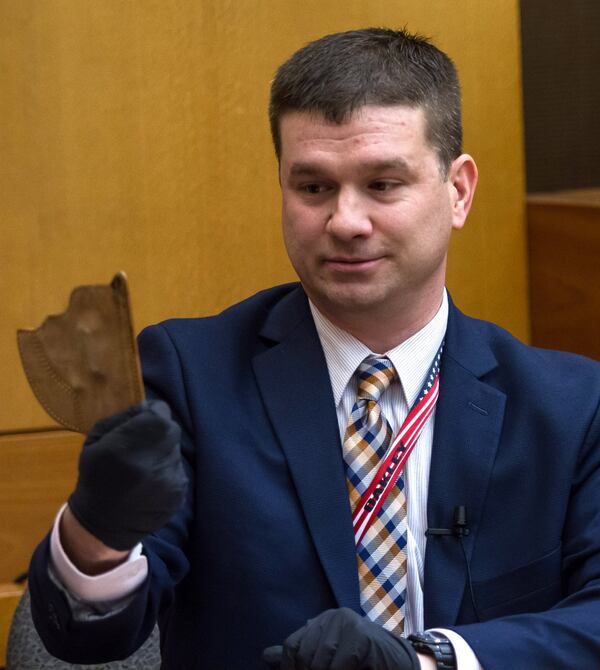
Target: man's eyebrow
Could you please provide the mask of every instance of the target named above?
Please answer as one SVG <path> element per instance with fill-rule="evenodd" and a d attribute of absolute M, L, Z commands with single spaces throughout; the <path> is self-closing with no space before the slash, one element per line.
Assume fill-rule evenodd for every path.
<path fill-rule="evenodd" d="M 409 171 L 413 169 L 410 163 L 404 158 L 399 157 L 392 159 L 378 160 L 368 161 L 363 164 L 366 168 L 374 172 L 397 169 L 398 170 Z"/>
<path fill-rule="evenodd" d="M 290 176 L 313 176 L 318 175 L 323 173 L 325 171 L 317 165 L 310 163 L 298 162 L 293 164 L 290 169 Z"/>
<path fill-rule="evenodd" d="M 376 172 L 388 170 L 392 170 L 413 171 L 413 166 L 407 160 L 401 157 L 391 159 L 375 160 L 366 161 L 360 165 L 370 172 Z M 303 176 L 317 176 L 326 173 L 326 169 L 314 163 L 302 162 L 293 163 L 290 169 L 290 175 L 294 177 Z"/>

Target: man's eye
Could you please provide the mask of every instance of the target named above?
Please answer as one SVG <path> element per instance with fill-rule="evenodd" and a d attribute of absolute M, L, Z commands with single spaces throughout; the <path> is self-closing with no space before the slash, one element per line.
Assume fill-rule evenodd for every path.
<path fill-rule="evenodd" d="M 383 192 L 388 192 L 399 186 L 399 182 L 382 180 L 377 180 L 369 184 L 369 188 L 376 191 Z"/>
<path fill-rule="evenodd" d="M 325 187 L 321 184 L 315 183 L 311 183 L 309 184 L 305 184 L 301 186 L 301 190 L 309 194 L 318 194 L 324 191 Z"/>

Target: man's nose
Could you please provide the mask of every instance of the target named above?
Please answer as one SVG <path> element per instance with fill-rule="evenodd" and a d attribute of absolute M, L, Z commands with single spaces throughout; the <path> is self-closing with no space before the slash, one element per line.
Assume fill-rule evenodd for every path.
<path fill-rule="evenodd" d="M 327 229 L 330 234 L 340 239 L 347 240 L 362 236 L 368 236 L 372 230 L 372 224 L 365 204 L 359 193 L 351 189 L 341 189 L 332 204 L 333 208 L 327 222 Z"/>

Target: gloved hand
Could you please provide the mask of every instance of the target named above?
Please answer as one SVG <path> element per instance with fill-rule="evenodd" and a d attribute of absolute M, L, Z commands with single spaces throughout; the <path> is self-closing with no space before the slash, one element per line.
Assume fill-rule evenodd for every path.
<path fill-rule="evenodd" d="M 288 637 L 282 646 L 275 646 L 264 649 L 263 660 L 273 668 L 284 670 L 417 670 L 421 667 L 417 655 L 409 641 L 395 636 L 382 627 L 346 608 L 325 611 Z"/>
<path fill-rule="evenodd" d="M 90 532 L 105 544 L 117 550 L 130 550 L 146 535 L 162 527 L 182 504 L 187 486 L 187 479 L 183 466 L 179 443 L 181 434 L 180 427 L 172 420 L 169 406 L 162 401 L 150 400 L 135 405 L 124 411 L 98 421 L 86 437 L 79 461 L 79 475 L 76 488 L 67 502 L 76 519 Z"/>

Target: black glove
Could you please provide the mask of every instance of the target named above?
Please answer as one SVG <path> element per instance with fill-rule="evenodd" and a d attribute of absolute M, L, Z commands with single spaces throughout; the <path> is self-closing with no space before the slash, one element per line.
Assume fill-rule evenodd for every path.
<path fill-rule="evenodd" d="M 263 651 L 263 660 L 273 668 L 284 670 L 419 670 L 420 664 L 412 645 L 406 640 L 395 636 L 382 627 L 346 608 L 325 611 L 288 637 L 282 646 L 269 647 Z"/>
<path fill-rule="evenodd" d="M 172 419 L 168 405 L 162 401 L 150 400 L 133 406 L 122 412 L 98 421 L 87 436 L 79 460 L 79 474 L 77 486 L 67 502 L 76 519 L 90 532 L 105 544 L 117 550 L 130 550 L 146 535 L 161 528 L 180 507 L 184 499 L 187 483 L 179 446 L 181 430 Z"/>

